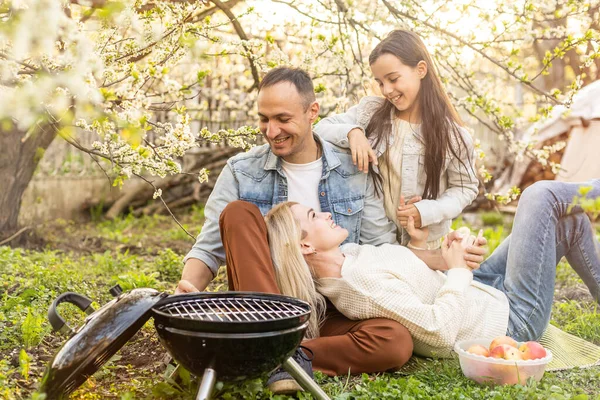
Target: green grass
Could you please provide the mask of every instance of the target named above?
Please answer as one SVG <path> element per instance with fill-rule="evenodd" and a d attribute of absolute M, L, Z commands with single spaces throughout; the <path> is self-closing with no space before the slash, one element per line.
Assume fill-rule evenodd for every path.
<path fill-rule="evenodd" d="M 152 287 L 159 290 L 172 291 L 180 275 L 182 258 L 192 242 L 167 216 L 152 216 L 140 218 L 126 217 L 115 220 L 83 224 L 61 221 L 38 228 L 38 233 L 46 241 L 29 250 L 0 247 L 0 399 L 42 398 L 35 391 L 48 361 L 66 338 L 51 333 L 46 314 L 49 305 L 56 296 L 65 291 L 79 292 L 93 299 L 97 308 L 110 300 L 109 288 L 117 282 L 127 291 L 135 287 Z M 440 360 L 429 363 L 422 371 L 409 376 L 393 373 L 331 378 L 316 373 L 316 380 L 333 399 L 600 399 L 600 367 L 546 374 L 540 383 L 531 382 L 524 386 L 491 387 L 478 385 L 463 376 L 456 360 Z M 172 368 L 162 362 L 163 353 L 151 321 L 145 326 L 126 346 L 79 389 L 72 398 L 79 399 L 193 399 L 197 385 L 196 379 L 183 372 L 175 381 L 167 379 Z M 552 323 L 569 332 L 600 345 L 600 316 L 596 305 L 587 297 L 580 297 L 582 282 L 564 261 L 557 270 L 557 300 L 553 306 Z M 286 396 L 274 396 L 263 385 L 263 379 L 257 379 L 241 384 L 217 383 L 218 399 L 286 399 Z M 480 216 L 472 229 L 484 228 L 491 252 L 510 231 L 510 218 L 494 216 Z M 70 326 L 80 326 L 85 316 L 72 305 L 60 305 L 60 311 Z M 201 209 L 195 209 L 181 221 L 194 235 L 198 233 L 203 217 Z M 226 290 L 226 280 L 223 271 L 211 285 L 210 290 Z M 299 398 L 310 398 L 305 393 Z"/>
<path fill-rule="evenodd" d="M 553 307 L 553 317 L 551 322 L 565 331 L 600 345 L 600 315 L 598 312 L 598 304 L 593 302 L 586 302 L 571 300 L 564 302 L 556 302 Z"/>

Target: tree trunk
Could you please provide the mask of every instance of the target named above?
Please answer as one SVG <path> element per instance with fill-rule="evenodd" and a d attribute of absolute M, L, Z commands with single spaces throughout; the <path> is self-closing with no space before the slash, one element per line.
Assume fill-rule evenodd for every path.
<path fill-rule="evenodd" d="M 47 148 L 57 135 L 56 129 L 49 125 L 44 125 L 26 138 L 26 132 L 21 131 L 15 126 L 7 131 L 0 130 L 0 148 L 2 152 L 0 159 L 0 238 L 5 238 L 16 231 L 22 196 L 28 185 L 38 164 Z"/>

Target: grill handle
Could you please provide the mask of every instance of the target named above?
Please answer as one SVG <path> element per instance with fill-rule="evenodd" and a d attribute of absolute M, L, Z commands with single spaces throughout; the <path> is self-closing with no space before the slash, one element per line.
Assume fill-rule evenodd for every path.
<path fill-rule="evenodd" d="M 70 334 L 74 332 L 66 323 L 62 317 L 58 314 L 57 309 L 58 305 L 65 302 L 73 304 L 83 311 L 87 314 L 91 314 L 96 310 L 91 306 L 92 300 L 85 296 L 72 292 L 67 292 L 58 296 L 49 307 L 48 314 L 48 319 L 52 327 L 53 331 L 57 331 L 66 334 Z"/>

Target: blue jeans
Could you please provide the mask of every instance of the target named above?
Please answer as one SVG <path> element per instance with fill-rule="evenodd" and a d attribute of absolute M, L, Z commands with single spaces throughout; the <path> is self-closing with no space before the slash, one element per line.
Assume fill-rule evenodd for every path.
<path fill-rule="evenodd" d="M 578 207 L 568 210 L 581 185 L 594 186 L 586 197 L 593 198 L 600 196 L 600 178 L 583 183 L 567 183 L 552 181 L 540 181 L 526 189 L 521 196 L 515 217 L 512 232 L 482 264 L 479 270 L 474 271 L 474 279 L 503 291 L 508 298 L 510 310 L 507 334 L 519 341 L 538 340 L 549 323 L 554 294 L 556 266 L 563 256 L 586 284 L 595 300 L 600 302 L 600 246 L 588 216 Z"/>

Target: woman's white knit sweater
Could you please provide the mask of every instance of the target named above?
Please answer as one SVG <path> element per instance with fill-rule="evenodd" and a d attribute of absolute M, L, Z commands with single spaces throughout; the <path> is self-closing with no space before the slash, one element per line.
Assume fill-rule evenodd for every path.
<path fill-rule="evenodd" d="M 414 344 L 414 353 L 425 356 L 448 357 L 456 341 L 478 338 L 491 338 L 506 334 L 508 324 L 509 306 L 506 295 L 501 291 L 473 280 L 473 273 L 467 268 L 450 269 L 447 274 L 432 270 L 410 250 L 403 246 L 387 244 L 376 247 L 368 245 L 347 244 L 341 247 L 346 257 L 341 272 L 342 278 L 323 278 L 318 280 L 318 291 L 330 299 L 337 309 L 350 319 L 364 319 L 382 317 L 398 321 L 410 331 Z"/>

